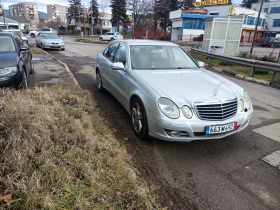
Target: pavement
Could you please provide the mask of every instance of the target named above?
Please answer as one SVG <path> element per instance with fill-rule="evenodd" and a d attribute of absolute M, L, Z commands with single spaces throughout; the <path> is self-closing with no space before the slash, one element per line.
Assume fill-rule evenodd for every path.
<path fill-rule="evenodd" d="M 135 137 L 131 127 L 130 117 L 117 100 L 108 92 L 101 94 L 96 89 L 94 68 L 97 53 L 104 49 L 107 45 L 76 43 L 70 38 L 63 38 L 66 45 L 66 51 L 47 51 L 62 62 L 66 63 L 81 87 L 91 92 L 94 99 L 97 103 L 104 117 L 108 119 L 108 127 L 114 131 L 120 142 L 126 145 L 127 150 L 140 174 L 147 182 L 151 190 L 156 193 L 159 201 L 170 209 L 212 209 L 243 210 L 248 209 L 257 210 L 280 209 L 280 143 L 279 139 L 280 121 L 280 91 L 273 88 L 222 75 L 246 89 L 250 94 L 254 108 L 254 114 L 247 129 L 237 134 L 219 140 L 197 141 L 186 143 L 165 142 L 151 138 L 144 141 Z"/>

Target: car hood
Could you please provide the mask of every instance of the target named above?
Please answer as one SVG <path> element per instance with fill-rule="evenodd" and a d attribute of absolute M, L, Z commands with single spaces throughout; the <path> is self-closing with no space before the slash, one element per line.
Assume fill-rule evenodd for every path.
<path fill-rule="evenodd" d="M 237 85 L 224 78 L 206 70 L 202 69 L 190 69 L 188 70 L 134 70 L 134 72 L 150 85 L 162 97 L 166 97 L 174 101 L 178 106 L 187 105 L 192 106 L 193 102 L 218 100 L 225 99 L 229 99 L 242 97 L 241 94 L 243 89 Z M 213 90 L 218 91 L 216 95 L 215 95 Z"/>
<path fill-rule="evenodd" d="M 59 43 L 63 41 L 60 39 L 42 39 L 43 42 L 48 42 Z"/>
<path fill-rule="evenodd" d="M 15 52 L 11 52 L 13 53 L 0 53 L 0 69 L 7 67 L 12 67 L 17 66 L 17 53 Z"/>

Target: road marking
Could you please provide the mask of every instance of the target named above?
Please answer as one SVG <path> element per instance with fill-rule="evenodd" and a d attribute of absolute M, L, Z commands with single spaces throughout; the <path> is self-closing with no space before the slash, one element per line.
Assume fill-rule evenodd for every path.
<path fill-rule="evenodd" d="M 266 137 L 274 140 L 280 142 L 280 133 L 279 135 L 280 127 L 280 123 L 275 123 L 277 124 L 273 124 L 259 128 L 253 130 L 253 132 L 255 132 Z"/>
<path fill-rule="evenodd" d="M 277 151 L 276 151 L 262 158 L 261 159 L 272 166 L 280 170 L 280 150 L 279 150 Z"/>

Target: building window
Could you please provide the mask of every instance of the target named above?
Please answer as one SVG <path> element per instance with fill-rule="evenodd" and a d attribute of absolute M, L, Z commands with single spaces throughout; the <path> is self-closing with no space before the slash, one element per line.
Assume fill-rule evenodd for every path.
<path fill-rule="evenodd" d="M 248 16 L 247 21 L 247 25 L 254 25 L 255 23 L 255 17 L 252 17 Z"/>
<path fill-rule="evenodd" d="M 212 15 L 219 16 L 219 12 L 214 12 L 212 13 L 209 14 Z"/>
<path fill-rule="evenodd" d="M 263 29 L 265 27 L 266 19 L 263 19 L 262 25 Z"/>
<path fill-rule="evenodd" d="M 271 7 L 270 13 L 273 14 L 280 13 L 280 7 Z"/>
<path fill-rule="evenodd" d="M 203 30 L 204 26 L 204 20 L 200 19 L 188 19 L 184 21 L 184 29 L 194 29 Z"/>
<path fill-rule="evenodd" d="M 246 24 L 247 22 L 247 15 L 245 15 L 243 24 Z"/>
<path fill-rule="evenodd" d="M 268 13 L 268 8 L 264 8 L 263 11 L 267 13 Z"/>
<path fill-rule="evenodd" d="M 263 19 L 261 18 L 259 18 L 258 25 L 259 26 L 263 25 L 262 24 Z"/>
<path fill-rule="evenodd" d="M 274 27 L 280 27 L 280 19 L 274 19 L 273 26 Z"/>

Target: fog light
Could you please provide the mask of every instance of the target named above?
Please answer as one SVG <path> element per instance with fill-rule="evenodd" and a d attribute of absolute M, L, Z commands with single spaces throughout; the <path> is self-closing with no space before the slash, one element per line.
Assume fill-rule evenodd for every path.
<path fill-rule="evenodd" d="M 171 131 L 170 134 L 172 136 L 180 136 L 181 132 L 179 131 Z"/>

